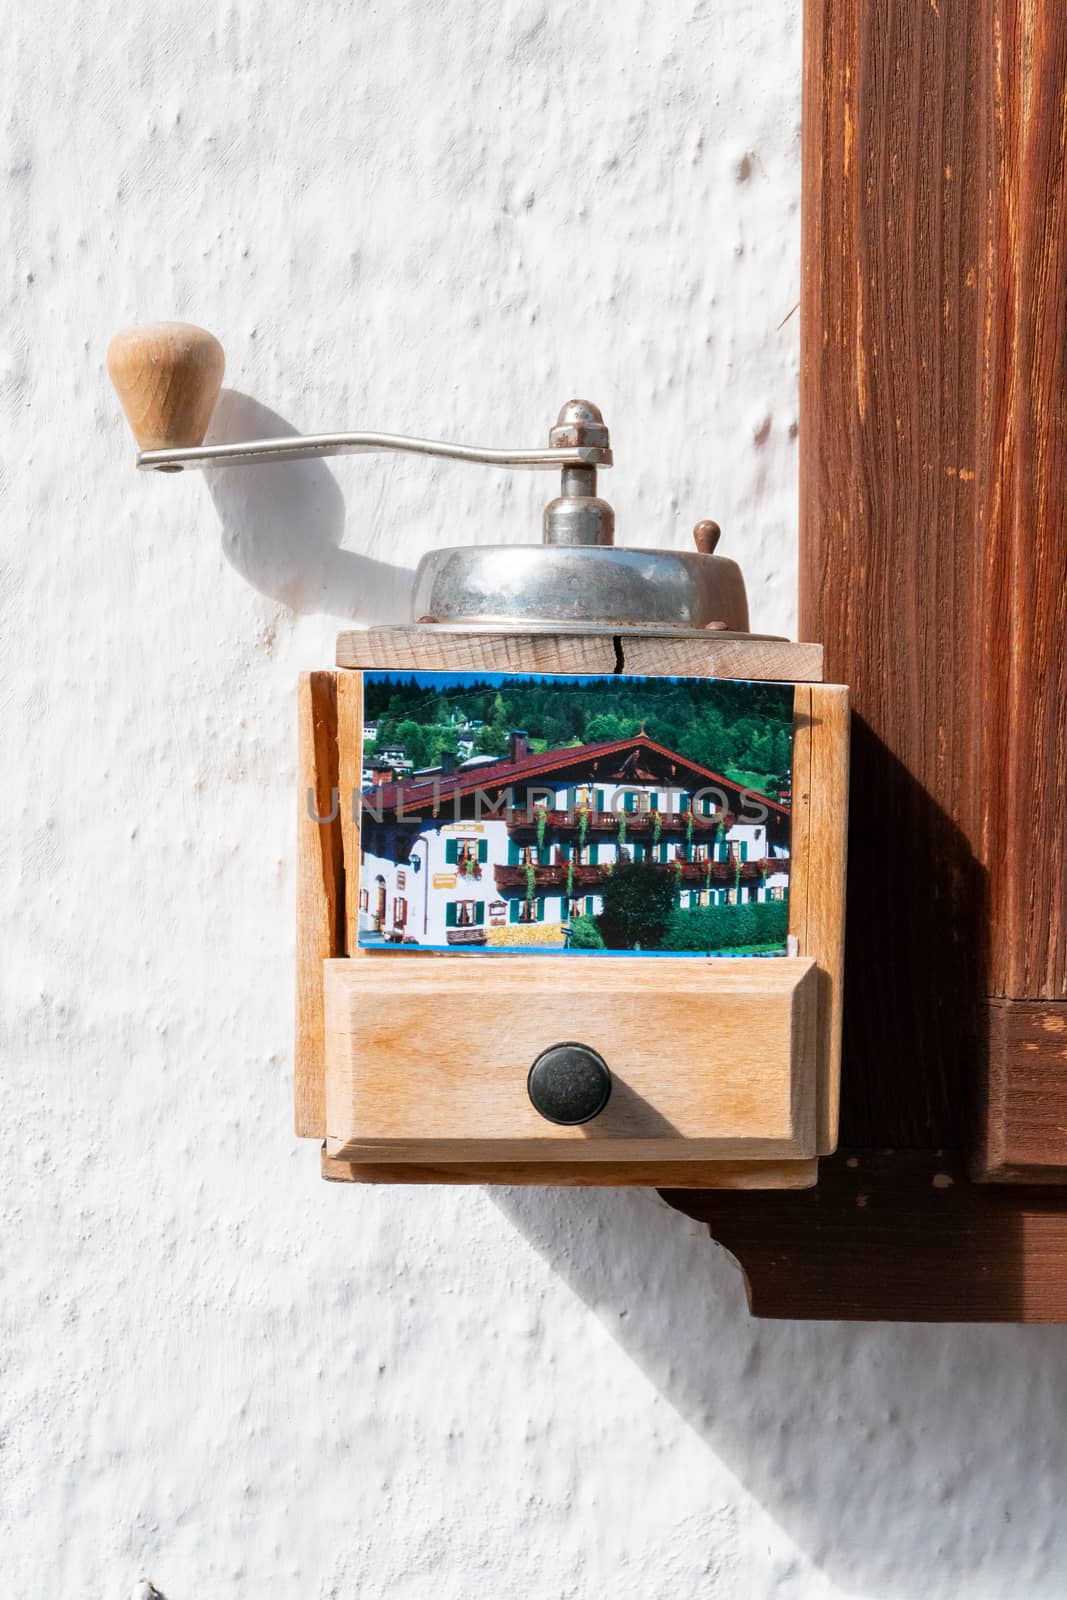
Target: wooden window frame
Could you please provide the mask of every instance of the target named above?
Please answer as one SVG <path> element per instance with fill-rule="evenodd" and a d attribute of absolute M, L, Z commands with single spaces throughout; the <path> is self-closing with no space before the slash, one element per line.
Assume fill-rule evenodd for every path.
<path fill-rule="evenodd" d="M 754 1311 L 772 1316 L 1007 1321 L 1067 1320 L 1067 763 L 1059 756 L 1067 698 L 1067 440 L 1061 412 L 1067 381 L 1067 170 L 1062 111 L 1067 95 L 1067 16 L 1058 0 L 942 0 L 939 4 L 805 0 L 800 425 L 800 637 L 823 642 L 827 679 L 850 684 L 853 709 L 840 1150 L 810 1194 L 671 1196 L 742 1261 Z"/>

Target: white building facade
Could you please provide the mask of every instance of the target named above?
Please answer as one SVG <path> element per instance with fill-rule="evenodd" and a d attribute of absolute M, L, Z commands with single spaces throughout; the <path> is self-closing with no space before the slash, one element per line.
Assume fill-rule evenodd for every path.
<path fill-rule="evenodd" d="M 382 783 L 362 795 L 359 924 L 361 942 L 405 944 L 444 949 L 465 945 L 567 947 L 575 920 L 602 914 L 604 883 L 622 861 L 649 861 L 671 874 L 677 907 L 763 903 L 787 898 L 789 878 L 789 816 L 787 808 L 682 761 L 677 755 L 638 737 L 615 747 L 588 746 L 490 763 L 424 779 L 420 784 Z M 651 769 L 662 768 L 675 785 L 659 780 Z M 537 771 L 563 764 L 567 772 Z"/>

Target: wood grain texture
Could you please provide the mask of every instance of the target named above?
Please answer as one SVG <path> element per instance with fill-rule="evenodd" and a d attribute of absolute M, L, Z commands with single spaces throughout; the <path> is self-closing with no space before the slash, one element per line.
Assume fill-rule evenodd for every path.
<path fill-rule="evenodd" d="M 819 681 L 822 676 L 822 646 L 746 636 L 700 633 L 680 635 L 626 633 L 610 634 L 472 632 L 467 630 L 411 625 L 342 632 L 337 639 L 336 664 L 343 668 L 451 671 L 491 671 L 602 674 L 621 672 L 652 676 L 712 676 L 770 681 Z"/>
<path fill-rule="evenodd" d="M 1040 1183 L 1067 1182 L 1067 1002 L 1006 1000 L 988 1002 L 985 1032 L 989 1041 L 985 1100 L 980 1121 L 980 1138 L 974 1165 L 974 1175 L 987 1181 Z"/>
<path fill-rule="evenodd" d="M 861 1150 L 821 1163 L 819 1188 L 807 1196 L 668 1196 L 737 1254 L 749 1276 L 752 1308 L 760 1315 L 1055 1322 L 1067 1319 L 1067 1189 L 970 1184 L 961 1152 L 979 1099 L 979 1162 L 987 1175 L 1016 1180 L 1063 1174 L 1067 1141 L 1056 1027 L 1064 994 L 1067 570 L 1064 380 L 1067 328 L 1064 136 L 1067 99 L 1067 11 L 1047 0 L 938 0 L 938 4 L 809 0 L 805 13 L 801 477 L 801 629 L 825 641 L 827 673 L 850 682 L 854 702 L 842 1126 L 845 1143 L 912 1148 L 889 1158 Z"/>
<path fill-rule="evenodd" d="M 844 910 L 848 808 L 848 747 L 849 735 L 848 690 L 838 685 L 797 685 L 794 703 L 793 799 L 789 916 L 789 931 L 797 940 L 798 954 L 814 957 L 818 964 L 817 1087 L 818 1152 L 831 1152 L 837 1145 L 840 1093 L 841 1027 L 845 930 Z"/>
<path fill-rule="evenodd" d="M 360 798 L 362 787 L 362 673 L 337 673 L 337 709 L 338 776 L 340 796 L 340 826 L 346 886 L 351 886 L 345 898 L 345 928 L 343 950 L 350 957 L 358 952 L 359 909 L 358 898 L 360 855 Z"/>
<path fill-rule="evenodd" d="M 1063 397 L 1067 343 L 1067 222 L 1064 193 L 1067 14 L 1049 5 L 998 0 L 917 8 L 812 0 L 806 38 L 801 618 L 804 631 L 825 641 L 827 671 L 850 682 L 855 713 L 843 1133 L 847 1143 L 962 1144 L 983 1059 L 984 998 L 1057 998 L 1067 995 L 1067 483 Z"/>
<path fill-rule="evenodd" d="M 327 1153 L 349 1161 L 536 1160 L 740 1160 L 809 1158 L 815 1154 L 816 967 L 809 959 L 729 960 L 686 957 L 588 958 L 514 955 L 453 962 L 414 954 L 327 962 L 325 969 Z M 525 1078 L 540 1051 L 569 1038 L 597 1050 L 612 1071 L 613 1089 L 606 1109 L 590 1123 L 566 1128 L 545 1121 L 530 1103 Z"/>
<path fill-rule="evenodd" d="M 340 820 L 332 816 L 338 786 L 336 676 L 332 671 L 301 674 L 298 686 L 298 752 L 296 874 L 296 1001 L 294 1067 L 294 1117 L 297 1136 L 323 1138 L 325 1133 L 323 960 L 339 955 L 343 948 L 344 898 Z"/>
<path fill-rule="evenodd" d="M 446 1163 L 435 1165 L 410 1163 L 353 1163 L 328 1156 L 323 1148 L 321 1160 L 322 1178 L 339 1182 L 402 1184 L 433 1184 L 524 1185 L 566 1187 L 669 1187 L 685 1183 L 686 1189 L 806 1189 L 816 1184 L 819 1164 L 816 1159 L 781 1162 L 714 1163 L 654 1161 L 622 1163 L 600 1162 L 593 1165 L 562 1161 L 525 1163 L 518 1178 L 514 1162 Z"/>
<path fill-rule="evenodd" d="M 810 876 L 803 954 L 818 954 L 818 1031 L 816 1051 L 819 1064 L 819 1151 L 827 1154 L 836 1148 L 838 1140 L 841 1067 L 841 1037 L 846 929 L 845 921 L 849 776 L 849 691 L 836 685 L 812 687 L 811 793 Z"/>
<path fill-rule="evenodd" d="M 806 13 L 802 341 L 801 628 L 825 643 L 827 673 L 850 684 L 853 712 L 842 1137 L 849 1144 L 959 1145 L 983 970 L 984 871 L 976 854 L 976 740 L 981 708 L 977 651 L 977 582 L 983 548 L 975 514 L 980 272 L 980 111 L 974 88 L 980 25 L 977 8 L 960 0 L 922 6 L 811 0 Z"/>
<path fill-rule="evenodd" d="M 835 929 L 823 914 L 833 903 L 833 885 L 842 881 L 847 763 L 847 692 L 838 686 L 818 687 L 828 711 L 813 714 L 812 686 L 798 683 L 796 695 L 794 807 L 790 927 L 800 954 L 828 963 L 819 983 L 814 1109 L 819 1150 L 832 1149 L 836 1135 L 837 1085 L 833 1043 L 839 1023 L 835 1010 L 838 1000 L 832 974 L 840 957 L 840 925 Z M 361 675 L 351 669 L 336 673 L 339 752 L 336 763 L 340 793 L 338 826 L 350 882 L 359 875 L 358 794 L 360 785 Z M 355 894 L 343 897 L 351 922 L 343 948 L 358 961 L 382 959 L 381 954 L 358 950 Z M 537 670 L 569 670 L 554 638 L 538 638 Z M 814 804 L 810 777 L 813 761 L 826 771 L 826 797 Z M 510 670 L 535 670 L 529 653 L 509 653 Z M 485 956 L 457 953 L 444 957 L 429 954 L 423 959 L 457 962 L 485 961 Z M 812 917 L 809 930 L 806 878 L 809 856 L 817 865 L 810 902 Z M 388 659 L 401 670 L 413 670 L 414 662 L 403 652 Z M 786 1179 L 797 1187 L 811 1180 L 792 1166 Z M 487 636 L 462 634 L 463 648 Z M 647 1162 L 638 1168 L 644 1182 L 652 1183 Z M 648 636 L 649 648 L 662 646 L 662 637 Z M 357 795 L 357 818 L 352 817 L 351 794 Z M 798 1075 L 794 1086 L 799 1096 L 805 1079 Z M 811 1115 L 798 1101 L 796 1116 Z M 766 1182 L 780 1169 L 764 1168 Z M 392 641 L 397 630 L 379 630 Z M 643 671 L 663 664 L 651 661 Z M 707 1181 L 721 1180 L 713 1171 Z M 604 638 L 591 636 L 599 647 Z M 502 636 L 488 636 L 491 645 Z M 694 1177 L 691 1187 L 702 1186 Z"/>
<path fill-rule="evenodd" d="M 107 355 L 108 371 L 140 450 L 149 450 L 198 446 L 203 442 L 221 386 L 225 363 L 223 347 L 212 334 L 191 324 L 164 322 L 127 329 L 113 336 Z"/>
<path fill-rule="evenodd" d="M 1055 0 L 983 0 L 983 80 L 989 89 L 984 111 L 981 402 L 976 492 L 985 557 L 980 612 L 983 625 L 982 857 L 988 868 L 990 929 L 987 992 L 994 996 L 1056 1000 L 1067 998 L 1067 417 L 1064 400 L 1067 385 L 1067 9 Z M 1061 1155 L 1067 1165 L 1067 1127 Z"/>
<path fill-rule="evenodd" d="M 807 922 L 811 860 L 811 749 L 813 730 L 811 686 L 797 683 L 794 693 L 789 895 L 788 904 L 788 935 L 796 941 L 796 953 L 812 955 L 807 943 Z"/>
<path fill-rule="evenodd" d="M 820 1162 L 818 1186 L 803 1194 L 664 1191 L 664 1199 L 709 1224 L 713 1237 L 735 1256 L 744 1271 L 752 1314 L 768 1318 L 948 1322 L 1063 1322 L 1067 1314 L 1067 1190 L 1052 1188 L 1015 1189 L 970 1183 L 959 1153 L 924 1151 L 875 1152 L 842 1150 Z"/>

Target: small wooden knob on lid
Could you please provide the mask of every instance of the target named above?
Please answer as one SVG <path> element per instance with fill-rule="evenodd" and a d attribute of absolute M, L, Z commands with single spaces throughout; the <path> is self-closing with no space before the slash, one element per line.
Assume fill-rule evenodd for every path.
<path fill-rule="evenodd" d="M 108 370 L 140 450 L 196 447 L 203 442 L 222 383 L 225 361 L 222 345 L 211 333 L 195 325 L 173 322 L 162 322 L 124 330 L 113 337 L 107 353 Z"/>
<path fill-rule="evenodd" d="M 721 530 L 718 524 L 711 520 L 702 520 L 695 525 L 693 533 L 694 540 L 697 551 L 702 554 L 713 554 L 721 536 Z"/>

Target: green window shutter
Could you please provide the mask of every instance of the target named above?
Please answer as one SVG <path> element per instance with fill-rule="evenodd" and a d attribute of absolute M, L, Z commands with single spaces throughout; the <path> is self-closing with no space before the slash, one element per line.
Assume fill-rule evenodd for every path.
<path fill-rule="evenodd" d="M 455 837 L 446 839 L 446 864 L 458 864 L 458 841 Z"/>
<path fill-rule="evenodd" d="M 478 902 L 476 906 L 475 919 L 476 925 L 481 926 L 485 924 L 485 906 L 484 902 Z"/>
<path fill-rule="evenodd" d="M 741 862 L 746 862 L 748 858 L 748 845 L 747 841 L 742 841 L 740 845 L 740 858 Z"/>
<path fill-rule="evenodd" d="M 536 902 L 536 917 L 538 922 L 544 921 L 545 909 L 545 901 L 543 897 L 539 897 Z"/>
<path fill-rule="evenodd" d="M 660 795 L 653 791 L 650 795 L 650 810 L 659 810 Z"/>
<path fill-rule="evenodd" d="M 592 916 L 594 903 L 592 895 L 585 898 L 585 914 L 588 916 Z"/>
<path fill-rule="evenodd" d="M 624 810 L 629 813 L 633 813 L 636 811 L 637 797 L 635 793 L 631 791 L 627 791 L 624 796 Z"/>
<path fill-rule="evenodd" d="M 508 864 L 513 866 L 519 864 L 519 852 L 518 847 L 514 839 L 510 837 L 508 839 Z"/>
<path fill-rule="evenodd" d="M 446 927 L 456 927 L 457 908 L 456 903 L 450 901 L 446 906 Z"/>
<path fill-rule="evenodd" d="M 515 924 L 519 922 L 520 918 L 520 910 L 521 902 L 517 899 L 511 899 L 509 903 L 509 922 Z"/>
<path fill-rule="evenodd" d="M 488 856 L 488 841 L 484 838 L 478 840 L 478 851 L 477 858 L 479 863 L 486 863 Z"/>
<path fill-rule="evenodd" d="M 595 790 L 595 807 L 597 811 L 602 812 L 606 809 L 605 804 L 605 792 L 601 789 Z"/>
<path fill-rule="evenodd" d="M 590 865 L 597 865 L 599 861 L 599 846 L 595 843 L 591 843 L 588 848 L 588 861 Z"/>
<path fill-rule="evenodd" d="M 639 841 L 635 841 L 633 847 L 633 859 L 635 863 L 644 860 L 644 845 Z"/>
<path fill-rule="evenodd" d="M 561 842 L 559 846 L 562 861 L 567 863 L 571 858 L 571 845 L 566 842 Z"/>

